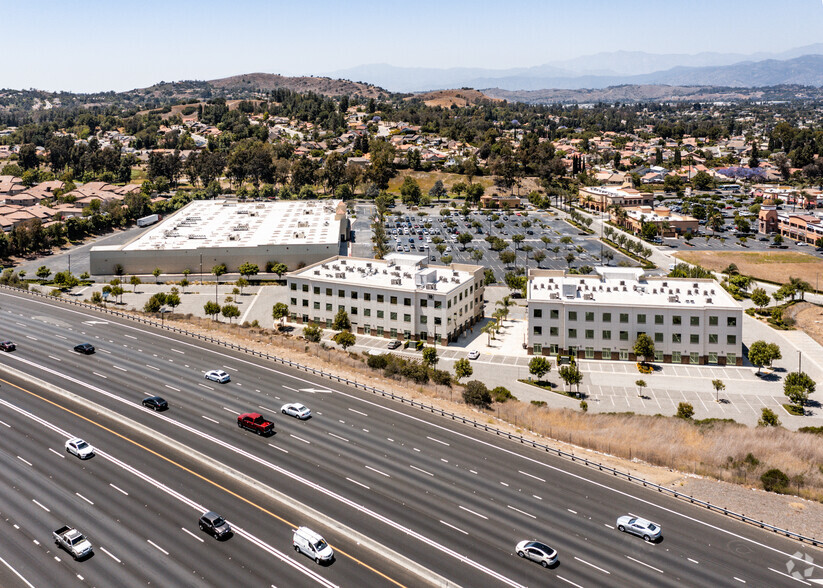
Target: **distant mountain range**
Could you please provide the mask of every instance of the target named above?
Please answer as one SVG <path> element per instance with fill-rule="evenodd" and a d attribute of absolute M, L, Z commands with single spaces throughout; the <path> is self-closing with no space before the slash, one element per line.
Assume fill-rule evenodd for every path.
<path fill-rule="evenodd" d="M 508 69 L 458 68 L 445 69 L 396 67 L 384 64 L 366 65 L 328 73 L 329 77 L 363 81 L 396 92 L 416 92 L 461 87 L 502 89 L 511 91 L 553 89 L 596 89 L 628 84 L 647 85 L 655 84 L 748 87 L 793 84 L 815 86 L 823 86 L 823 42 L 778 53 L 733 54 L 703 53 L 692 55 L 617 51 L 586 56 L 563 61 L 556 61 L 533 67 Z"/>

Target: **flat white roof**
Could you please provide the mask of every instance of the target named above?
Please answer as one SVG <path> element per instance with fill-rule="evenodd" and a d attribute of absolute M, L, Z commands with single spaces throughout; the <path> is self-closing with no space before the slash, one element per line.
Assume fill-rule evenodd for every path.
<path fill-rule="evenodd" d="M 239 202 L 232 200 L 199 200 L 190 203 L 152 228 L 137 239 L 123 247 L 124 251 L 147 250 L 176 250 L 221 247 L 252 247 L 264 245 L 306 244 L 337 244 L 340 233 L 340 217 L 336 217 L 341 200 L 254 202 Z"/>
<path fill-rule="evenodd" d="M 529 302 L 548 302 L 601 305 L 649 307 L 708 308 L 739 309 L 740 305 L 715 280 L 699 279 L 655 277 L 644 278 L 640 269 L 599 267 L 597 275 L 580 275 L 557 272 L 530 272 L 527 297 Z"/>
<path fill-rule="evenodd" d="M 443 294 L 468 283 L 474 276 L 473 272 L 440 265 L 432 266 L 427 265 L 425 256 L 405 255 L 390 255 L 384 260 L 344 257 L 336 257 L 290 273 L 290 277 L 316 280 L 333 283 L 409 291 L 431 291 Z"/>

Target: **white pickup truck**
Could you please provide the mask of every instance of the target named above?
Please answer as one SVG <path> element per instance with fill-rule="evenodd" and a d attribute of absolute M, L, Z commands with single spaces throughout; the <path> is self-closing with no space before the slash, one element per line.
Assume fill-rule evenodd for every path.
<path fill-rule="evenodd" d="M 74 528 L 65 525 L 52 533 L 56 544 L 66 550 L 75 560 L 83 558 L 91 554 L 93 550 L 92 544 L 84 535 Z"/>

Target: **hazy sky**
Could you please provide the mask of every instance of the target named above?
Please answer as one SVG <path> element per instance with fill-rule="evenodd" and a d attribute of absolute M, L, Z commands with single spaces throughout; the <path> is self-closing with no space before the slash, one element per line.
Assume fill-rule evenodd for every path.
<path fill-rule="evenodd" d="M 602 51 L 635 50 L 657 53 L 739 52 L 778 51 L 823 41 L 823 2 L 819 0 L 599 0 L 291 0 L 217 0 L 1 0 L 3 57 L 0 61 L 0 87 L 74 91 L 123 90 L 150 85 L 162 80 L 208 79 L 258 71 L 290 75 L 317 74 L 363 64 L 386 63 L 399 66 L 504 68 L 530 66 Z"/>

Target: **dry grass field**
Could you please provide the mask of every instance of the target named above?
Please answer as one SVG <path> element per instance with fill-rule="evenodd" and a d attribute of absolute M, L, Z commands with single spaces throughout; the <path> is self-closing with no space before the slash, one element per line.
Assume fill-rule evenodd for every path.
<path fill-rule="evenodd" d="M 399 171 L 395 176 L 389 180 L 389 192 L 399 195 L 401 186 L 406 176 L 412 177 L 420 186 L 422 193 L 427 194 L 437 180 L 441 180 L 446 188 L 450 190 L 457 183 L 468 183 L 465 175 L 435 171 L 416 171 L 407 169 Z M 501 190 L 494 187 L 494 182 L 492 176 L 476 176 L 471 181 L 483 186 L 487 194 L 496 193 L 509 194 L 505 189 Z M 530 191 L 540 189 L 535 178 L 527 177 L 522 180 L 519 192 L 521 196 L 527 195 Z"/>
<path fill-rule="evenodd" d="M 780 283 L 787 283 L 790 277 L 802 278 L 814 286 L 816 282 L 816 276 L 823 273 L 823 260 L 809 254 L 797 252 L 783 251 L 753 252 L 699 251 L 683 251 L 675 254 L 676 257 L 690 263 L 699 265 L 710 270 L 721 271 L 734 262 L 740 273 L 754 278 Z"/>

